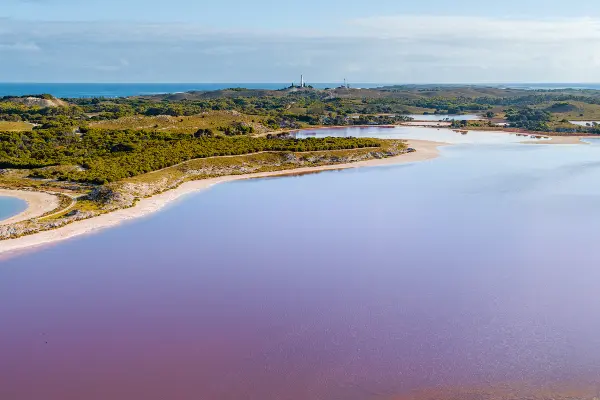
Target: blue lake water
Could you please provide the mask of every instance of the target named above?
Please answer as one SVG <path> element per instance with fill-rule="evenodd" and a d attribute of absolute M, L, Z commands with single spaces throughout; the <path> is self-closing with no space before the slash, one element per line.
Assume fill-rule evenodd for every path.
<path fill-rule="evenodd" d="M 163 399 L 168 398 L 286 400 L 327 399 L 390 399 L 412 390 L 445 387 L 527 383 L 541 386 L 550 383 L 596 384 L 600 379 L 600 289 L 600 247 L 596 244 L 600 217 L 600 146 L 512 144 L 513 137 L 505 135 L 506 141 L 463 143 L 441 149 L 442 158 L 419 163 L 227 183 L 192 195 L 147 218 L 0 262 L 0 399 L 34 399 Z M 383 128 L 368 135 L 389 134 Z"/>
<path fill-rule="evenodd" d="M 12 197 L 4 197 L 0 196 L 0 221 L 4 220 L 20 213 L 24 211 L 27 207 L 27 203 L 20 199 Z"/>

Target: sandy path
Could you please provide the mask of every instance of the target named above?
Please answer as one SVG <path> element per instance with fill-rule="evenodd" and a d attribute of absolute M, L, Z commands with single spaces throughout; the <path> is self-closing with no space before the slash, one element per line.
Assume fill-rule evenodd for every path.
<path fill-rule="evenodd" d="M 161 209 L 167 204 L 188 194 L 208 188 L 216 184 L 238 180 L 271 177 L 320 171 L 335 170 L 372 166 L 390 165 L 415 162 L 433 159 L 439 156 L 438 147 L 446 145 L 445 143 L 417 140 L 407 140 L 408 146 L 418 150 L 415 152 L 379 160 L 371 160 L 352 163 L 303 168 L 271 172 L 258 173 L 243 175 L 225 176 L 216 178 L 186 182 L 177 188 L 139 201 L 135 207 L 120 210 L 89 219 L 75 222 L 55 230 L 46 231 L 18 238 L 0 241 L 0 254 L 20 250 L 64 240 L 120 224 L 125 221 L 148 215 Z"/>
<path fill-rule="evenodd" d="M 38 217 L 59 207 L 60 202 L 56 196 L 46 193 L 31 191 L 16 190 L 0 189 L 0 196 L 9 197 L 15 197 L 23 200 L 27 202 L 28 206 L 26 210 L 19 214 L 10 218 L 0 221 L 0 225 L 5 225 L 19 222 Z"/>

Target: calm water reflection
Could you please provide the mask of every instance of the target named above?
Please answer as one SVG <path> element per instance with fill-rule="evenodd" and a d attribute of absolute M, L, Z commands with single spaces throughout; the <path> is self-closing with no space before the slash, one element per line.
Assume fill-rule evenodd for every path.
<path fill-rule="evenodd" d="M 314 137 L 318 138 L 329 137 L 372 137 L 386 139 L 415 139 L 435 141 L 456 144 L 493 144 L 516 143 L 535 140 L 550 140 L 546 138 L 538 139 L 534 136 L 519 134 L 509 134 L 499 131 L 459 131 L 443 128 L 434 128 L 403 126 L 388 127 L 357 127 L 322 129 L 311 129 L 298 131 L 295 135 L 298 138 L 305 138 Z"/>
<path fill-rule="evenodd" d="M 293 399 L 384 399 L 417 388 L 503 382 L 596 381 L 600 373 L 600 289 L 600 249 L 596 243 L 600 212 L 600 148 L 594 146 L 464 145 L 442 149 L 444 157 L 423 163 L 225 184 L 192 196 L 152 217 L 1 262 L 0 278 L 0 398 L 5 399 Z"/>

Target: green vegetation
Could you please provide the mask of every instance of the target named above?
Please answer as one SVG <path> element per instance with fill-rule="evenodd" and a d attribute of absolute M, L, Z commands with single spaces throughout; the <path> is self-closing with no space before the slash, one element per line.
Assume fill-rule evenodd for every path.
<path fill-rule="evenodd" d="M 510 122 L 510 126 L 513 127 L 523 128 L 528 130 L 541 131 L 550 131 L 549 123 L 551 120 L 551 114 L 547 111 L 530 108 L 525 108 L 518 110 L 510 109 L 506 111 L 506 119 Z"/>
<path fill-rule="evenodd" d="M 128 129 L 161 131 L 179 133 L 194 133 L 201 129 L 210 129 L 216 134 L 260 134 L 279 129 L 294 129 L 309 126 L 332 125 L 393 124 L 403 122 L 406 114 L 453 114 L 476 113 L 489 118 L 501 118 L 512 108 L 512 114 L 526 108 L 546 111 L 553 116 L 547 125 L 512 121 L 538 130 L 553 129 L 553 123 L 565 120 L 600 120 L 600 92 L 591 90 L 510 90 L 480 87 L 403 86 L 378 89 L 338 89 L 322 90 L 305 88 L 300 90 L 252 90 L 236 88 L 212 92 L 200 92 L 112 99 L 98 98 L 58 100 L 47 95 L 0 99 L 0 121 L 38 123 L 37 129 L 53 129 L 74 130 L 80 127 L 119 130 Z"/>
<path fill-rule="evenodd" d="M 197 115 L 187 116 L 171 116 L 167 115 L 153 116 L 144 116 L 140 115 L 123 117 L 113 120 L 106 120 L 87 123 L 89 127 L 97 129 L 122 130 L 126 129 L 143 130 L 149 129 L 168 132 L 194 133 L 201 129 L 210 129 L 216 133 L 239 132 L 244 134 L 253 133 L 262 133 L 270 130 L 266 125 L 264 116 L 252 116 L 230 111 L 207 111 Z"/>
<path fill-rule="evenodd" d="M 86 183 L 82 184 L 65 181 L 33 179 L 25 175 L 29 170 L 17 169 L 5 170 L 0 177 L 0 185 L 4 187 L 17 188 L 31 187 L 36 189 L 62 193 L 60 207 L 40 218 L 15 224 L 8 227 L 0 227 L 0 239 L 12 238 L 40 231 L 57 228 L 78 220 L 89 218 L 115 210 L 133 206 L 140 197 L 147 197 L 175 187 L 186 181 L 229 175 L 238 175 L 261 172 L 291 170 L 303 167 L 312 167 L 345 163 L 395 156 L 406 151 L 406 143 L 396 140 L 359 139 L 350 138 L 336 139 L 308 139 L 304 140 L 251 138 L 247 137 L 219 137 L 207 139 L 193 139 L 199 142 L 206 142 L 198 148 L 220 148 L 238 151 L 259 150 L 250 146 L 260 146 L 271 150 L 262 152 L 254 152 L 250 154 L 196 158 L 165 168 L 127 178 L 100 186 Z M 84 172 L 80 169 L 65 164 L 53 167 L 46 167 L 44 171 L 54 170 L 55 173 Z M 108 157 L 102 161 L 108 165 L 112 162 L 117 171 L 124 172 L 122 168 L 128 165 L 120 163 Z M 118 151 L 136 152 L 136 148 L 119 147 Z M 207 140 L 212 141 L 212 146 L 208 146 Z"/>
<path fill-rule="evenodd" d="M 510 127 L 533 131 L 600 134 L 600 126 L 574 126 L 568 120 L 600 118 L 600 92 L 586 90 L 534 91 L 473 87 L 406 86 L 364 90 L 352 89 L 319 90 L 310 88 L 276 91 L 235 88 L 220 91 L 123 98 L 56 99 L 49 95 L 0 98 L 0 135 L 0 168 L 28 170 L 29 177 L 81 183 L 104 184 L 143 174 L 196 158 L 246 154 L 265 151 L 302 151 L 333 150 L 377 146 L 365 139 L 298 140 L 288 139 L 273 139 L 274 135 L 267 133 L 311 126 L 348 125 L 382 125 L 402 123 L 407 120 L 406 113 L 478 113 L 488 119 L 483 121 L 453 121 L 453 128 L 479 127 L 483 129 L 495 127 L 493 122 L 507 121 Z"/>
<path fill-rule="evenodd" d="M 367 139 L 278 139 L 271 133 L 311 126 L 346 125 L 382 125 L 402 123 L 407 120 L 406 113 L 448 113 L 452 114 L 477 113 L 488 119 L 481 121 L 453 121 L 453 128 L 501 129 L 494 122 L 506 121 L 509 127 L 533 131 L 600 134 L 600 126 L 575 126 L 569 120 L 600 119 L 600 92 L 587 90 L 530 91 L 475 87 L 404 86 L 378 89 L 342 89 L 320 90 L 310 88 L 276 91 L 235 88 L 220 91 L 120 98 L 56 99 L 49 95 L 0 98 L 0 144 L 0 169 L 23 169 L 30 178 L 89 184 L 106 184 L 171 166 L 188 160 L 226 155 L 231 156 L 267 151 L 297 152 L 375 147 L 380 145 Z"/>
<path fill-rule="evenodd" d="M 326 165 L 393 156 L 407 150 L 401 141 L 353 138 L 295 139 L 286 133 L 292 130 L 313 126 L 378 125 L 400 124 L 409 120 L 406 114 L 457 114 L 476 113 L 486 119 L 479 121 L 453 120 L 452 127 L 456 129 L 503 129 L 497 123 L 506 122 L 509 128 L 563 134 L 600 134 L 600 126 L 578 126 L 568 122 L 575 120 L 600 120 L 600 90 L 519 90 L 477 87 L 402 86 L 377 89 L 330 89 L 298 88 L 273 91 L 236 88 L 218 91 L 118 98 L 57 99 L 49 95 L 41 95 L 0 98 L 0 187 L 27 188 L 63 193 L 60 210 L 15 230 L 0 231 L 0 237 L 14 236 L 54 227 L 135 204 L 136 199 L 175 187 L 185 180 Z"/>
<path fill-rule="evenodd" d="M 294 139 L 288 131 L 313 126 L 378 125 L 400 124 L 408 120 L 407 114 L 457 114 L 476 113 L 485 119 L 478 121 L 454 120 L 451 126 L 456 129 L 503 129 L 497 123 L 507 123 L 509 129 L 565 134 L 600 134 L 600 125 L 578 126 L 568 122 L 575 120 L 600 120 L 600 90 L 521 90 L 475 87 L 402 86 L 377 89 L 331 89 L 297 88 L 274 91 L 237 88 L 211 92 L 198 92 L 125 98 L 56 99 L 50 95 L 41 95 L 0 98 L 0 186 L 60 193 L 60 207 L 40 218 L 0 228 L 0 240 L 63 226 L 75 221 L 135 205 L 139 199 L 174 188 L 186 181 L 222 176 L 297 169 L 390 157 L 408 151 L 403 141 L 356 138 Z"/>
<path fill-rule="evenodd" d="M 406 145 L 403 141 L 395 140 L 386 140 L 372 139 L 372 147 L 368 147 L 352 149 L 295 152 L 266 152 L 235 156 L 194 159 L 165 169 L 125 179 L 118 184 L 125 185 L 131 184 L 138 185 L 155 185 L 160 182 L 164 187 L 172 187 L 174 182 L 179 182 L 192 179 L 196 180 L 227 175 L 234 175 L 261 172 L 267 172 L 285 170 L 291 170 L 301 167 L 310 167 L 363 160 L 376 157 L 381 158 L 386 155 L 396 155 L 406 150 Z"/>
<path fill-rule="evenodd" d="M 558 119 L 575 120 L 600 120 L 600 104 L 571 100 L 573 101 L 557 102 L 552 102 L 542 103 L 535 106 L 536 108 L 543 109 L 549 112 Z"/>
<path fill-rule="evenodd" d="M 170 166 L 191 159 L 246 154 L 267 151 L 308 151 L 349 149 L 380 146 L 379 142 L 372 139 L 342 138 L 310 139 L 272 139 L 243 136 L 235 137 L 197 137 L 187 134 L 178 134 L 149 131 L 115 131 L 87 129 L 80 134 L 58 134 L 52 130 L 39 130 L 27 134 L 19 133 L 6 133 L 0 136 L 0 168 L 35 169 L 29 177 L 52 179 L 99 184 L 116 181 Z"/>
<path fill-rule="evenodd" d="M 5 131 L 9 132 L 20 131 L 28 131 L 32 130 L 33 126 L 32 124 L 26 122 L 18 121 L 0 121 L 0 132 Z"/>

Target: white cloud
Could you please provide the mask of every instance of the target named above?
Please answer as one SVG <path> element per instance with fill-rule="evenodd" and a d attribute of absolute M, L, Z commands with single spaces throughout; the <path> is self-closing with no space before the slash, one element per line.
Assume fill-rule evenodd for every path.
<path fill-rule="evenodd" d="M 454 39 L 459 38 L 468 39 L 511 40 L 527 42 L 545 42 L 577 40 L 600 40 L 600 20 L 591 18 L 535 19 L 518 19 L 479 17 L 441 16 L 384 16 L 358 19 L 350 22 L 351 26 L 357 28 L 359 33 L 365 35 L 379 35 L 387 37 L 414 39 Z"/>
<path fill-rule="evenodd" d="M 3 20 L 0 36 L 0 50 L 19 50 L 24 56 L 7 58 L 0 65 L 0 74 L 17 80 L 140 81 L 288 81 L 302 72 L 314 81 L 332 81 L 347 77 L 354 81 L 391 82 L 479 82 L 600 81 L 600 20 L 588 18 L 543 20 L 470 17 L 387 16 L 359 19 L 333 26 L 327 31 L 265 31 L 239 32 L 210 30 L 205 27 L 187 24 L 134 24 L 63 22 L 31 22 Z"/>
<path fill-rule="evenodd" d="M 209 47 L 200 51 L 204 54 L 217 56 L 241 54 L 253 52 L 255 48 L 251 46 L 239 46 L 232 45 L 228 46 L 221 46 Z"/>
<path fill-rule="evenodd" d="M 24 42 L 4 43 L 0 42 L 0 51 L 16 51 L 33 52 L 41 50 L 37 44 L 33 42 Z"/>

